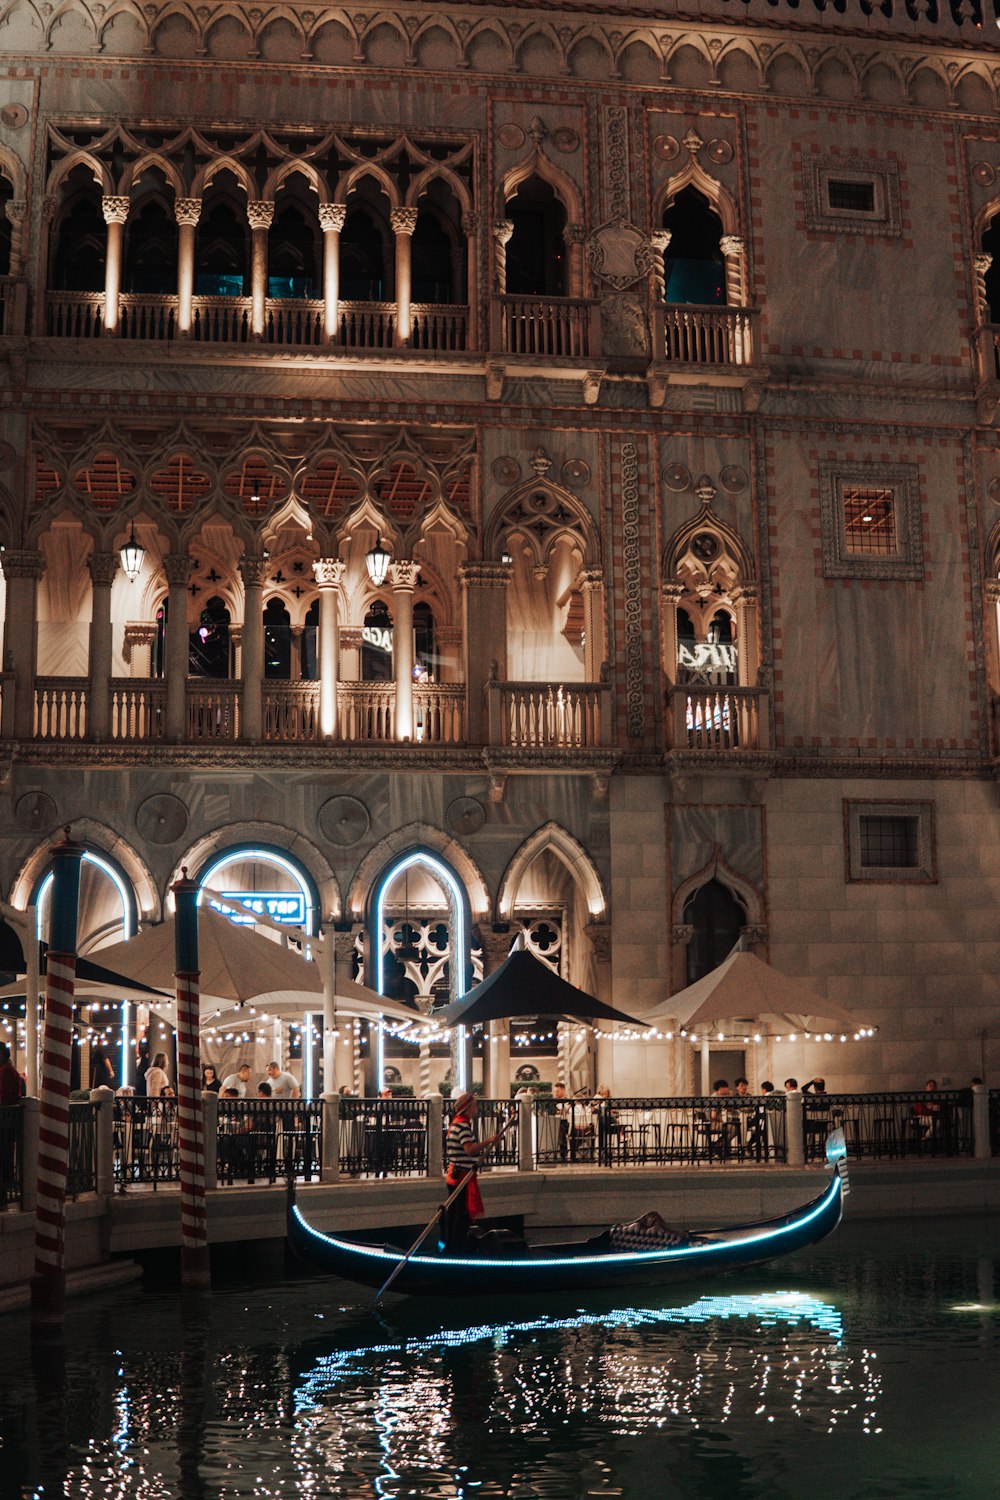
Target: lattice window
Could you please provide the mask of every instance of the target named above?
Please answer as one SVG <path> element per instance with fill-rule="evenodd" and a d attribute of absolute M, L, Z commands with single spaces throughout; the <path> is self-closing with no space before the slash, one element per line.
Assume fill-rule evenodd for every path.
<path fill-rule="evenodd" d="M 869 867 L 915 868 L 919 861 L 919 818 L 915 816 L 860 816 L 860 854 L 862 866 Z"/>
<path fill-rule="evenodd" d="M 890 489 L 847 485 L 842 488 L 843 520 L 846 551 L 853 555 L 867 556 L 872 555 L 895 556 L 898 550 L 894 491 Z"/>
<path fill-rule="evenodd" d="M 104 451 L 96 454 L 86 468 L 77 471 L 74 475 L 73 483 L 78 492 L 87 497 L 95 510 L 106 511 L 116 509 L 123 496 L 130 494 L 136 487 L 136 476 L 123 467 L 116 454 Z"/>
<path fill-rule="evenodd" d="M 42 507 L 48 499 L 61 488 L 63 480 L 59 471 L 46 459 L 39 455 L 36 459 L 34 497 L 35 507 Z"/>
<path fill-rule="evenodd" d="M 346 470 L 340 457 L 333 454 L 326 454 L 318 459 L 303 479 L 300 487 L 302 498 L 315 513 L 325 516 L 342 514 L 357 497 L 360 487 L 355 476 Z"/>
<path fill-rule="evenodd" d="M 249 516 L 258 516 L 264 514 L 276 500 L 282 499 L 287 491 L 287 484 L 283 476 L 275 471 L 262 454 L 251 454 L 245 459 L 241 468 L 229 471 L 223 482 L 223 489 L 230 497 L 240 500 Z"/>
<path fill-rule="evenodd" d="M 373 488 L 379 500 L 391 508 L 396 516 L 410 516 L 430 498 L 431 484 L 426 476 L 418 474 L 410 463 L 399 461 L 394 463 L 379 476 Z"/>
<path fill-rule="evenodd" d="M 847 874 L 850 881 L 903 882 L 930 883 L 936 879 L 935 865 L 933 804 L 913 802 L 901 803 L 845 802 L 845 826 L 847 841 Z"/>
<path fill-rule="evenodd" d="M 185 515 L 212 489 L 212 482 L 208 474 L 195 468 L 193 460 L 187 455 L 179 454 L 172 457 L 165 468 L 154 472 L 149 479 L 149 488 L 170 511 Z"/>

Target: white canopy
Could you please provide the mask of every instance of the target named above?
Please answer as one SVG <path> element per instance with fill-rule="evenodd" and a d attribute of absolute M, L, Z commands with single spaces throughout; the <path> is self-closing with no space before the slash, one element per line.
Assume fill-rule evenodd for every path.
<path fill-rule="evenodd" d="M 737 1027 L 749 1032 L 830 1032 L 860 1034 L 870 1029 L 870 1023 L 862 1020 L 836 1002 L 819 996 L 804 980 L 791 978 L 749 952 L 734 949 L 720 965 L 691 985 L 667 998 L 642 1018 L 645 1022 L 671 1017 L 678 1029 L 723 1032 L 729 1037 L 739 1035 Z"/>

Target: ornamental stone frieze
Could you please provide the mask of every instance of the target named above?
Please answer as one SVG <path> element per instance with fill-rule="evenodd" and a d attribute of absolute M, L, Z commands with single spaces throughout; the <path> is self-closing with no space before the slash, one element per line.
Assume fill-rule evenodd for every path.
<path fill-rule="evenodd" d="M 6 580 L 17 578 L 41 579 L 45 571 L 45 560 L 41 551 L 4 549 L 0 554 L 0 565 Z"/>
<path fill-rule="evenodd" d="M 649 237 L 623 217 L 604 223 L 592 232 L 586 244 L 586 259 L 593 275 L 619 291 L 632 285 L 646 276 L 650 268 L 653 252 Z"/>
<path fill-rule="evenodd" d="M 509 564 L 502 563 L 472 562 L 459 565 L 458 575 L 462 583 L 467 587 L 506 588 L 511 581 L 511 568 Z"/>
<path fill-rule="evenodd" d="M 420 572 L 420 564 L 408 559 L 390 564 L 388 571 L 389 581 L 394 592 L 401 593 L 406 592 L 410 593 L 415 590 Z"/>

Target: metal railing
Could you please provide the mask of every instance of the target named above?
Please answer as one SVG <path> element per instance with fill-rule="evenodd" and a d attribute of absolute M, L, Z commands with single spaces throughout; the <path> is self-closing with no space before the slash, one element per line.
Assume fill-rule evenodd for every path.
<path fill-rule="evenodd" d="M 803 1135 L 806 1160 L 822 1159 L 829 1130 L 843 1127 L 848 1156 L 856 1159 L 915 1156 L 965 1157 L 973 1155 L 972 1090 L 937 1091 L 931 1094 L 922 1091 L 845 1095 L 803 1094 Z"/>
<path fill-rule="evenodd" d="M 505 353 L 560 358 L 586 357 L 589 353 L 589 338 L 592 303 L 586 300 L 560 297 L 534 298 L 503 296 L 498 299 L 500 310 L 500 347 Z"/>
<path fill-rule="evenodd" d="M 0 1107 L 0 1211 L 12 1205 L 21 1205 L 23 1190 L 23 1156 L 24 1108 L 19 1104 Z"/>
<path fill-rule="evenodd" d="M 518 1167 L 519 1153 L 518 1149 L 520 1101 L 512 1100 L 479 1099 L 477 1117 L 473 1124 L 475 1139 L 482 1140 L 499 1133 L 502 1137 L 489 1152 L 485 1160 L 484 1165 L 514 1168 Z M 448 1097 L 443 1103 L 443 1137 L 447 1137 L 447 1131 L 456 1112 L 454 1100 Z"/>
<path fill-rule="evenodd" d="M 155 1189 L 162 1184 L 178 1182 L 180 1177 L 177 1107 L 175 1099 L 148 1098 L 128 1096 L 115 1098 L 113 1114 L 114 1179 L 118 1190 L 124 1193 L 131 1186 L 151 1186 Z"/>
<path fill-rule="evenodd" d="M 655 357 L 672 363 L 746 367 L 755 363 L 755 332 L 759 311 L 747 308 L 684 304 L 658 304 L 654 307 Z"/>
<path fill-rule="evenodd" d="M 97 1104 L 85 1102 L 71 1102 L 69 1106 L 69 1147 L 66 1193 L 68 1198 L 75 1198 L 83 1193 L 97 1192 Z"/>
<path fill-rule="evenodd" d="M 490 743 L 530 748 L 568 749 L 598 747 L 609 743 L 610 685 L 605 683 L 572 683 L 568 684 L 491 682 L 488 686 Z"/>
<path fill-rule="evenodd" d="M 591 1164 L 604 1167 L 663 1165 L 687 1165 L 786 1162 L 785 1095 L 725 1098 L 633 1098 L 617 1100 L 535 1100 L 533 1130 L 534 1154 L 537 1165 Z"/>
<path fill-rule="evenodd" d="M 265 341 L 274 344 L 302 347 L 317 347 L 325 344 L 324 317 L 325 304 L 322 300 L 310 299 L 294 300 L 290 299 L 268 299 L 265 304 Z"/>
<path fill-rule="evenodd" d="M 429 352 L 453 352 L 464 351 L 467 346 L 468 310 L 465 306 L 446 304 L 413 304 L 411 308 L 411 333 L 409 344 L 411 348 Z"/>
<path fill-rule="evenodd" d="M 672 725 L 671 747 L 721 752 L 760 748 L 760 709 L 763 690 L 752 687 L 737 687 L 684 684 L 669 689 Z"/>
<path fill-rule="evenodd" d="M 118 336 L 123 339 L 168 341 L 175 337 L 178 301 L 177 296 L 124 293 L 119 296 L 119 319 Z"/>
<path fill-rule="evenodd" d="M 322 1102 L 317 1100 L 267 1099 L 219 1099 L 216 1179 L 221 1185 L 272 1183 L 291 1174 L 295 1179 L 308 1182 L 320 1176 L 322 1137 Z"/>
<path fill-rule="evenodd" d="M 342 1099 L 340 1106 L 340 1172 L 352 1176 L 388 1177 L 426 1175 L 428 1159 L 429 1108 L 426 1101 L 403 1099 Z"/>

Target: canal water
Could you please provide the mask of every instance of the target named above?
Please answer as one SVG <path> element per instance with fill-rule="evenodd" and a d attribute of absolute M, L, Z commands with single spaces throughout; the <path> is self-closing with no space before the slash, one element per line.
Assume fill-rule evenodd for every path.
<path fill-rule="evenodd" d="M 657 1293 L 449 1304 L 393 1300 L 379 1319 L 368 1311 L 369 1294 L 336 1280 L 287 1278 L 282 1263 L 231 1266 L 208 1298 L 139 1285 L 75 1303 L 62 1352 L 32 1353 L 25 1314 L 0 1319 L 0 1493 L 4 1500 L 258 1500 L 402 1500 L 608 1500 L 923 1500 L 995 1500 L 1000 1493 L 1000 1225 L 987 1219 L 846 1224 L 826 1243 L 762 1272 Z"/>

